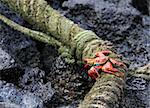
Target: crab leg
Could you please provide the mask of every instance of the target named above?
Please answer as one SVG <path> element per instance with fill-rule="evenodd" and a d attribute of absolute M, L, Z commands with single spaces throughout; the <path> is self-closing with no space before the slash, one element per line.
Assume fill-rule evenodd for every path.
<path fill-rule="evenodd" d="M 126 68 L 126 65 L 123 63 L 118 61 L 111 58 L 110 59 L 110 60 L 112 63 L 113 64 L 120 66 L 124 68 Z"/>
<path fill-rule="evenodd" d="M 95 79 L 101 75 L 98 73 L 98 71 L 99 69 L 94 68 L 96 67 L 90 67 L 92 68 L 88 71 L 88 75 L 94 79 L 95 80 L 97 80 Z"/>

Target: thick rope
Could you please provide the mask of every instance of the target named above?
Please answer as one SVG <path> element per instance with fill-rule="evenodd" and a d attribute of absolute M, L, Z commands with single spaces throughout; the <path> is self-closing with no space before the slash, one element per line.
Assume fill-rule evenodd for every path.
<path fill-rule="evenodd" d="M 83 31 L 83 29 L 78 26 L 78 25 L 64 17 L 55 10 L 49 6 L 45 0 L 9 0 L 0 0 L 0 2 L 1 2 L 8 5 L 10 7 L 17 12 L 27 21 L 32 25 L 33 25 L 37 26 L 34 28 L 37 30 L 43 31 L 42 32 L 47 34 L 50 35 L 50 34 L 55 37 L 55 38 L 61 42 L 66 44 L 68 46 L 73 47 L 69 44 L 72 42 L 73 37 L 81 31 Z"/>
<path fill-rule="evenodd" d="M 32 30 L 22 26 L 10 20 L 6 17 L 0 14 L 0 20 L 2 21 L 9 26 L 16 30 L 21 32 L 22 33 L 26 34 L 26 35 L 42 42 L 47 43 L 52 45 L 56 45 L 61 46 L 62 44 L 58 41 L 52 37 L 45 34 L 41 32 Z"/>
<path fill-rule="evenodd" d="M 77 59 L 81 59 L 81 60 L 86 57 L 88 57 L 93 58 L 96 52 L 99 51 L 105 50 L 107 49 L 112 50 L 113 48 L 112 44 L 110 42 L 106 41 L 104 41 L 95 34 L 95 33 L 90 30 L 85 30 L 78 33 L 78 34 L 74 36 L 72 45 L 75 46 L 72 48 L 74 48 L 73 50 L 75 54 L 76 56 L 77 54 Z"/>
<path fill-rule="evenodd" d="M 150 63 L 148 63 L 148 64 L 142 67 L 137 68 L 134 72 L 132 76 L 139 77 L 143 78 L 147 80 L 150 80 Z"/>
<path fill-rule="evenodd" d="M 80 104 L 79 108 L 119 108 L 119 102 L 121 101 L 123 94 L 123 89 L 125 84 L 123 80 L 123 79 L 120 78 L 113 75 L 106 75 L 102 77 L 97 79 L 96 83 L 94 85 L 87 95 L 85 96 L 84 101 Z"/>

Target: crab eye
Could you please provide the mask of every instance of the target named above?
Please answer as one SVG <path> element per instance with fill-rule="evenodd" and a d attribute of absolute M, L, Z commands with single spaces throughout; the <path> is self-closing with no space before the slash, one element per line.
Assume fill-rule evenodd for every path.
<path fill-rule="evenodd" d="M 99 60 L 96 60 L 96 62 L 99 62 Z"/>

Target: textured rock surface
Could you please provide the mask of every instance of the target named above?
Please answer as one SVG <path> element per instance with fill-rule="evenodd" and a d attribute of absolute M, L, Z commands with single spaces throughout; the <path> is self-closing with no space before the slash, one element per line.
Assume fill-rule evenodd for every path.
<path fill-rule="evenodd" d="M 139 10 L 142 14 L 150 15 L 150 1 L 148 0 L 132 0 L 132 2 L 133 6 Z"/>
<path fill-rule="evenodd" d="M 19 107 L 24 108 L 43 108 L 43 103 L 51 100 L 51 96 L 52 97 L 54 92 L 49 81 L 45 82 L 43 80 L 46 76 L 44 71 L 43 71 L 39 68 L 40 66 L 39 62 L 40 62 L 40 54 L 38 50 L 37 51 L 36 43 L 25 35 L 18 32 L 5 25 L 4 23 L 0 21 L 0 81 L 1 79 L 0 86 L 0 96 L 1 104 L 0 102 L 1 107 L 6 106 L 3 108 L 12 106 L 15 108 Z M 17 15 L 1 4 L 0 5 L 0 13 L 5 15 L 12 20 L 22 25 L 24 24 L 24 21 Z M 6 82 L 2 81 L 5 80 Z"/>
<path fill-rule="evenodd" d="M 5 69 L 7 69 L 13 67 L 15 65 L 15 61 L 8 53 L 3 50 L 2 49 L 1 47 L 0 50 L 0 70 Z"/>
<path fill-rule="evenodd" d="M 21 76 L 19 83 L 20 81 L 19 85 L 21 88 L 27 90 L 31 92 L 36 96 L 40 97 L 42 100 L 43 101 L 45 102 L 50 101 L 52 96 L 53 96 L 54 92 L 52 89 L 51 84 L 52 83 L 48 82 L 44 83 L 45 76 L 45 72 L 41 70 L 37 67 L 35 68 L 26 68 L 25 73 L 22 77 Z"/>
<path fill-rule="evenodd" d="M 38 97 L 37 97 L 33 94 L 23 90 L 19 89 L 16 88 L 16 86 L 15 88 L 13 84 L 7 83 L 4 81 L 0 81 L 0 94 L 1 102 L 4 102 L 13 103 L 17 106 L 20 106 L 22 108 L 43 108 L 43 101 Z"/>
<path fill-rule="evenodd" d="M 147 81 L 141 78 L 131 77 L 127 79 L 127 86 L 125 90 L 125 94 L 126 94 L 124 101 L 123 99 L 123 103 L 124 107 L 122 108 L 149 108 L 150 106 L 150 98 L 149 94 L 150 96 L 149 85 L 150 85 L 150 81 Z"/>
<path fill-rule="evenodd" d="M 54 94 L 50 103 L 47 103 L 47 107 L 51 107 L 54 108 L 60 106 L 58 107 L 63 107 L 61 106 L 70 104 L 70 107 L 77 107 L 77 106 L 81 100 L 82 99 L 84 98 L 85 92 L 86 94 L 92 85 L 92 82 L 89 82 L 87 78 L 85 76 L 84 80 L 82 74 L 86 74 L 82 72 L 81 72 L 81 68 L 78 67 L 74 64 L 72 64 L 70 65 L 65 62 L 63 58 L 57 56 L 53 62 L 53 63 L 52 67 L 49 67 L 49 73 L 47 79 L 51 81 L 52 85 L 56 92 Z M 63 106 L 65 107 L 67 107 L 67 106 Z M 80 71 L 81 73 L 79 73 Z"/>
<path fill-rule="evenodd" d="M 87 0 L 80 0 L 82 1 L 76 0 L 70 0 L 63 3 L 63 6 L 69 8 L 65 15 L 79 24 L 83 27 L 87 29 L 92 29 L 99 36 L 105 40 L 108 40 L 112 42 L 116 47 L 119 53 L 121 54 L 131 62 L 130 68 L 132 68 L 132 69 L 136 67 L 145 65 L 149 62 L 150 58 L 150 43 L 149 39 L 150 35 L 150 17 L 141 15 L 142 14 L 131 5 L 132 4 L 131 0 L 111 0 L 113 1 L 107 0 L 91 0 L 93 1 Z"/>

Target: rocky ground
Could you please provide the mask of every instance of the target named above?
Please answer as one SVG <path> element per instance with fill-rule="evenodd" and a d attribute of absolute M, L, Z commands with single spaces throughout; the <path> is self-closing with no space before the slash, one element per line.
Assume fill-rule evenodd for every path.
<path fill-rule="evenodd" d="M 82 68 L 75 64 L 67 64 L 62 57 L 58 55 L 56 47 L 47 45 L 45 44 L 29 38 L 23 34 L 20 33 L 12 29 L 0 21 L 0 108 L 4 108 L 4 104 L 8 108 L 76 108 L 80 101 L 84 98 L 85 94 L 89 91 L 93 84 L 93 82 L 87 77 L 85 73 L 81 71 Z M 137 0 L 69 0 L 47 0 L 50 5 L 54 8 L 60 11 L 60 13 L 77 23 L 83 28 L 92 30 L 99 36 L 103 39 L 111 41 L 114 45 L 116 49 L 119 54 L 123 55 L 124 59 L 128 60 L 130 63 L 129 68 L 133 70 L 137 68 L 145 65 L 149 63 L 150 59 L 150 20 L 148 4 L 145 0 L 142 3 Z M 128 76 L 126 81 L 125 96 L 120 107 L 121 108 L 150 108 L 150 82 L 145 79 L 129 76 Z M 12 20 L 24 26 L 28 26 L 26 22 L 20 17 L 6 7 L 0 4 L 0 13 L 5 15 Z"/>

